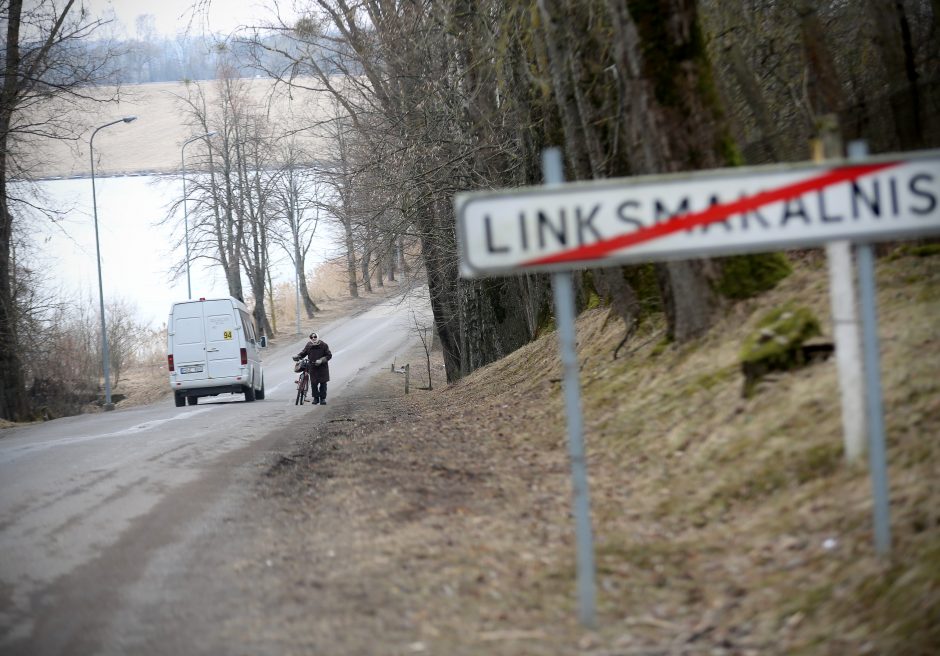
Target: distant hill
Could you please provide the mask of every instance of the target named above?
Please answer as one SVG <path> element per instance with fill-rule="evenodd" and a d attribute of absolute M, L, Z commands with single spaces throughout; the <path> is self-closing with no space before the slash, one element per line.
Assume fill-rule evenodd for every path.
<path fill-rule="evenodd" d="M 132 123 L 116 125 L 100 132 L 95 138 L 95 175 L 111 175 L 135 173 L 166 173 L 180 170 L 181 144 L 196 133 L 189 125 L 181 98 L 187 95 L 186 82 L 171 82 L 121 86 L 121 102 L 94 105 L 76 119 L 86 128 L 77 142 L 45 140 L 34 148 L 35 164 L 32 168 L 34 177 L 45 178 L 87 176 L 91 174 L 88 141 L 95 127 L 128 115 L 136 115 L 139 119 Z M 273 80 L 267 78 L 245 79 L 250 86 L 253 99 L 269 113 L 273 120 L 302 131 L 297 135 L 315 145 L 318 141 L 310 132 L 302 130 L 330 116 L 330 99 L 326 93 L 294 88 L 290 92 L 282 85 L 276 86 Z M 217 82 L 211 80 L 199 82 L 213 98 Z M 192 150 L 192 146 L 187 149 L 187 156 Z"/>

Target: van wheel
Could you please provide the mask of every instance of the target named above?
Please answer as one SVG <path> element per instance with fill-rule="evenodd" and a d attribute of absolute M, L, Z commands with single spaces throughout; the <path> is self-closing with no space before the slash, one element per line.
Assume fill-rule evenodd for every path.
<path fill-rule="evenodd" d="M 246 402 L 251 402 L 255 401 L 256 397 L 255 390 L 252 383 L 244 388 L 244 396 Z"/>
<path fill-rule="evenodd" d="M 265 393 L 264 380 L 262 377 L 262 382 L 261 387 L 260 389 L 256 391 L 256 399 L 259 400 L 263 400 L 265 397 Z"/>
<path fill-rule="evenodd" d="M 174 393 L 174 399 L 176 407 L 185 407 L 185 397 L 177 393 Z"/>
<path fill-rule="evenodd" d="M 198 401 L 198 397 L 194 396 L 187 396 L 186 399 L 187 404 L 191 406 L 197 405 Z"/>

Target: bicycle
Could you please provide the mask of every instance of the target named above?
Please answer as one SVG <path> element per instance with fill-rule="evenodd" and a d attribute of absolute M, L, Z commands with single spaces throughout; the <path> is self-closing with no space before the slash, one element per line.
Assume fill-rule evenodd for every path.
<path fill-rule="evenodd" d="M 297 382 L 297 393 L 295 401 L 295 405 L 303 405 L 306 400 L 306 394 L 309 387 L 309 383 L 310 377 L 308 371 L 308 360 L 306 357 L 301 360 L 295 369 L 299 369 L 300 376 Z"/>

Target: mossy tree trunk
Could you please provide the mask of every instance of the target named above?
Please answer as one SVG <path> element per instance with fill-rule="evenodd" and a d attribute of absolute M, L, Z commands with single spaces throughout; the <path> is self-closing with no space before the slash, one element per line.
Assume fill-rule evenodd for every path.
<path fill-rule="evenodd" d="M 732 139 L 718 95 L 699 20 L 697 5 L 693 0 L 607 0 L 607 8 L 613 24 L 616 60 L 625 108 L 624 149 L 631 153 L 629 165 L 631 175 L 716 168 L 740 164 L 740 158 Z M 694 259 L 656 264 L 655 269 L 669 338 L 682 342 L 707 332 L 722 301 L 719 291 L 723 273 L 722 261 Z M 751 260 L 765 258 L 776 261 L 780 256 L 748 256 Z"/>
<path fill-rule="evenodd" d="M 806 65 L 806 97 L 817 124 L 823 116 L 834 113 L 841 109 L 843 104 L 843 95 L 833 55 L 828 48 L 825 34 L 826 30 L 818 13 L 814 0 L 800 0 L 796 4 L 796 10 L 799 17 L 800 32 Z"/>
<path fill-rule="evenodd" d="M 711 68 L 699 24 L 696 3 L 692 0 L 607 0 L 618 43 L 618 66 L 626 107 L 627 141 L 642 146 L 632 149 L 631 172 L 635 174 L 678 171 L 734 165 L 737 160 L 714 85 Z M 710 325 L 720 300 L 712 289 L 716 268 L 704 260 L 660 263 L 656 268 L 670 338 L 683 341 L 704 333 Z"/>
<path fill-rule="evenodd" d="M 867 4 L 875 26 L 874 41 L 886 70 L 888 84 L 892 91 L 889 97 L 900 147 L 905 150 L 923 146 L 923 124 L 918 74 L 910 23 L 903 3 L 897 0 L 868 0 Z"/>
<path fill-rule="evenodd" d="M 15 267 L 13 261 L 13 215 L 8 202 L 7 180 L 8 176 L 8 151 L 10 128 L 17 99 L 17 81 L 20 62 L 19 43 L 19 32 L 23 2 L 13 0 L 6 9 L 6 24 L 5 66 L 2 95 L 0 102 L 0 418 L 23 422 L 27 417 L 29 406 L 18 341 L 14 288 Z"/>

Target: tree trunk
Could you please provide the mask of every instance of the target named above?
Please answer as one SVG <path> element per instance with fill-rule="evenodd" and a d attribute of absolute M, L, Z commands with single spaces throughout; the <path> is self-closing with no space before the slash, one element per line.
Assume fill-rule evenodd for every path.
<path fill-rule="evenodd" d="M 890 91 L 889 99 L 901 150 L 908 150 L 923 146 L 921 102 L 918 76 L 910 26 L 903 3 L 898 0 L 869 0 L 869 5 L 874 24 L 874 40 L 884 65 Z"/>
<path fill-rule="evenodd" d="M 230 156 L 226 149 L 223 155 L 221 178 L 225 195 L 224 203 L 218 191 L 212 150 L 211 146 L 209 150 L 210 166 L 210 176 L 216 225 L 215 234 L 220 261 L 224 271 L 230 296 L 244 302 L 244 295 L 241 277 L 240 256 L 241 228 L 235 225 L 241 226 L 241 219 L 237 220 L 234 208 L 235 196 L 231 176 L 232 174 Z"/>
<path fill-rule="evenodd" d="M 431 264 L 439 261 L 438 246 L 432 238 L 423 235 L 421 242 L 423 258 L 426 264 L 429 292 L 435 325 L 442 347 L 446 374 L 448 382 L 454 382 L 461 377 L 460 324 L 459 313 L 452 303 L 456 295 L 447 289 L 447 272 L 441 267 Z"/>
<path fill-rule="evenodd" d="M 305 276 L 304 276 L 302 271 L 299 276 L 299 284 L 301 297 L 303 302 L 308 319 L 314 319 L 315 313 L 320 311 L 320 308 L 317 306 L 309 292 Z"/>
<path fill-rule="evenodd" d="M 356 255 L 351 220 L 346 212 L 345 203 L 344 201 L 344 216 L 342 220 L 344 231 L 346 251 L 347 276 L 349 293 L 352 298 L 359 298 L 356 267 Z"/>
<path fill-rule="evenodd" d="M 15 106 L 20 63 L 19 44 L 19 32 L 22 8 L 22 0 L 10 0 L 7 10 L 7 26 L 3 88 L 0 100 L 0 417 L 14 421 L 28 420 L 29 406 L 17 335 L 17 315 L 13 290 L 15 272 L 12 266 L 13 217 L 10 211 L 7 192 L 8 160 L 8 137 Z"/>
<path fill-rule="evenodd" d="M 363 251 L 361 256 L 360 263 L 362 285 L 366 293 L 372 293 L 373 291 L 371 281 L 370 263 L 372 248 L 371 240 L 367 235 L 363 247 Z"/>
<path fill-rule="evenodd" d="M 932 14 L 933 18 L 932 31 L 934 38 L 929 45 L 930 50 L 929 51 L 934 62 L 938 61 L 940 58 L 940 38 L 936 38 L 940 33 L 940 0 L 931 0 Z"/>
<path fill-rule="evenodd" d="M 629 100 L 627 121 L 630 143 L 642 145 L 635 149 L 631 162 L 634 173 L 674 172 L 704 168 L 715 168 L 736 162 L 736 155 L 718 100 L 694 0 L 607 0 L 620 42 L 617 49 L 621 71 L 619 77 L 625 86 L 623 97 Z M 719 299 L 712 290 L 713 268 L 700 261 L 657 263 L 656 270 L 670 335 L 679 342 L 706 332 L 719 306 Z"/>
<path fill-rule="evenodd" d="M 829 114 L 835 113 L 842 109 L 843 96 L 833 56 L 827 46 L 826 33 L 815 7 L 814 0 L 800 0 L 796 9 L 800 19 L 800 33 L 803 45 L 807 69 L 807 92 L 810 108 L 817 119 Z"/>
<path fill-rule="evenodd" d="M 375 265 L 375 277 L 377 286 L 381 288 L 384 287 L 385 266 L 386 262 L 385 255 L 382 250 L 376 250 L 374 257 Z M 375 242 L 373 236 L 373 244 Z"/>
<path fill-rule="evenodd" d="M 295 275 L 297 279 L 301 298 L 303 302 L 306 314 L 308 319 L 314 319 L 314 312 L 319 312 L 320 310 L 311 297 L 308 289 L 305 274 L 305 257 L 295 240 L 295 251 L 294 255 L 295 271 Z"/>
<path fill-rule="evenodd" d="M 0 154 L 0 417 L 13 421 L 24 421 L 28 419 L 29 405 L 17 334 L 17 315 L 13 290 L 15 272 L 12 267 L 11 256 L 12 234 L 12 218 L 7 201 L 6 184 L 5 157 Z M 6 139 L 0 135 L 0 152 L 6 153 Z M 9 123 L 0 118 L 0 131 L 4 134 Z"/>
<path fill-rule="evenodd" d="M 778 161 L 783 149 L 780 144 L 779 128 L 761 90 L 760 85 L 754 74 L 753 68 L 746 62 L 740 46 L 734 35 L 725 36 L 725 51 L 732 74 L 754 118 L 761 135 L 768 158 L 772 162 Z"/>
<path fill-rule="evenodd" d="M 396 246 L 394 241 L 393 241 L 386 255 L 388 278 L 389 282 L 394 282 L 396 279 Z"/>
<path fill-rule="evenodd" d="M 274 290 L 271 275 L 270 267 L 267 267 L 267 283 L 268 301 L 271 308 L 271 320 L 272 334 L 276 334 L 277 330 L 276 313 L 276 307 L 274 295 Z"/>
<path fill-rule="evenodd" d="M 656 272 L 661 292 L 664 310 L 667 320 L 667 338 L 680 343 L 704 334 L 711 325 L 713 314 L 717 307 L 717 299 L 711 287 L 707 270 L 708 262 L 701 259 L 660 263 L 656 265 Z"/>
<path fill-rule="evenodd" d="M 384 255 L 378 242 L 376 236 L 376 231 L 371 222 L 375 219 L 370 219 L 367 229 L 369 237 L 370 250 L 372 254 L 371 257 L 374 263 L 374 269 L 376 284 L 379 288 L 384 287 Z"/>
<path fill-rule="evenodd" d="M 582 124 L 574 85 L 569 74 L 569 44 L 563 33 L 563 26 L 568 23 L 557 0 L 539 0 L 540 15 L 543 22 L 544 40 L 555 99 L 561 120 L 570 163 L 573 168 L 572 174 L 575 179 L 592 179 L 592 162 L 586 147 L 586 136 L 581 128 Z"/>
<path fill-rule="evenodd" d="M 405 257 L 405 246 L 404 237 L 400 237 L 398 241 L 398 255 L 400 263 L 400 268 L 403 275 L 408 275 L 410 271 L 407 261 Z"/>

